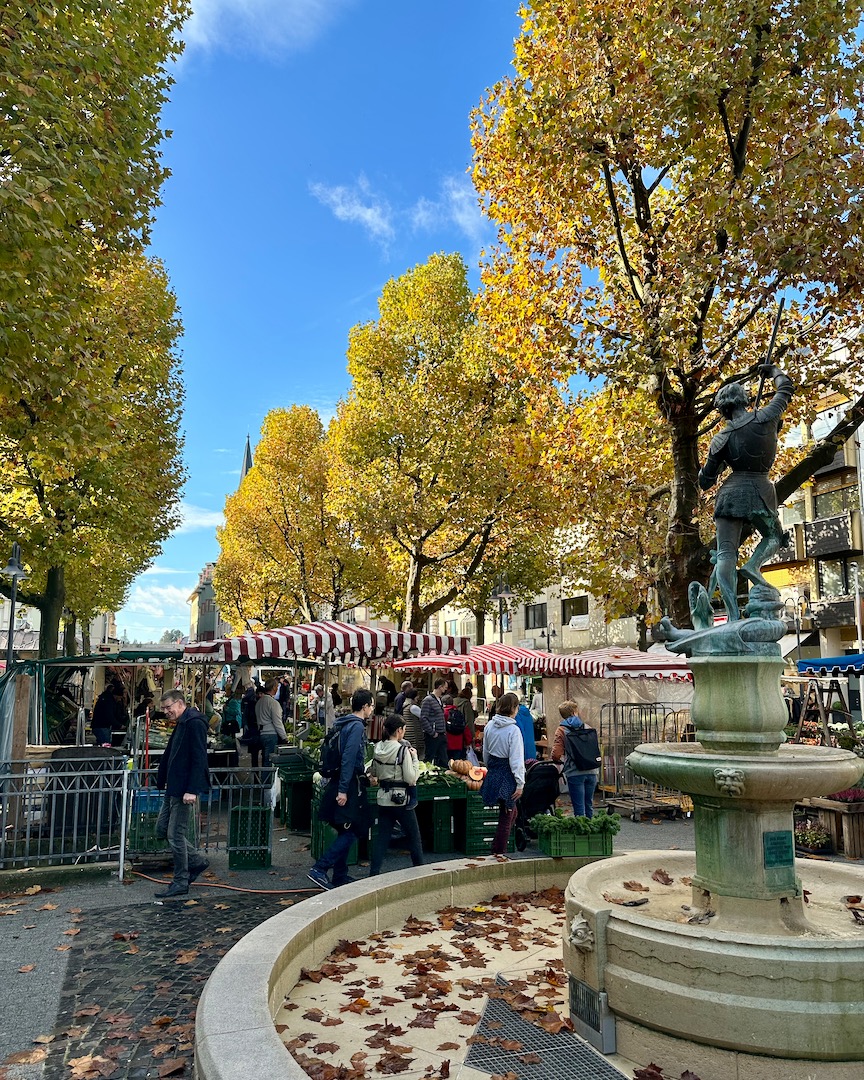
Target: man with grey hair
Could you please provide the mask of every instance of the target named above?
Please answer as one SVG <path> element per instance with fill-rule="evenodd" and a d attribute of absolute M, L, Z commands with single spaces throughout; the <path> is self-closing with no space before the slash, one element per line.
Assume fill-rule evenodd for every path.
<path fill-rule="evenodd" d="M 209 778 L 207 760 L 207 722 L 198 709 L 187 705 L 183 692 L 170 689 L 159 700 L 166 719 L 177 722 L 160 761 L 157 779 L 157 787 L 165 792 L 164 799 L 156 825 L 156 836 L 167 839 L 172 851 L 174 863 L 173 879 L 167 889 L 155 894 L 159 899 L 189 894 L 189 885 L 210 865 L 187 839 L 190 815 L 199 797 L 209 792 Z"/>

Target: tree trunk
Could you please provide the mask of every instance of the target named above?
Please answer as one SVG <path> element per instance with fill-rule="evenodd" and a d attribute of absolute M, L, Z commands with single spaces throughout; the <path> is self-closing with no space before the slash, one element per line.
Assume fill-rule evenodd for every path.
<path fill-rule="evenodd" d="M 41 617 L 41 625 L 39 647 L 39 659 L 48 659 L 58 656 L 58 643 L 60 623 L 65 602 L 65 570 L 62 566 L 49 568 L 42 604 L 40 605 Z"/>
<path fill-rule="evenodd" d="M 639 606 L 636 613 L 636 617 L 638 636 L 638 643 L 637 648 L 644 653 L 648 648 L 647 634 L 648 630 L 647 619 L 648 609 L 647 604 L 643 601 Z"/>
<path fill-rule="evenodd" d="M 476 632 L 475 636 L 477 645 L 481 645 L 485 644 L 485 623 L 486 611 L 484 607 L 483 609 L 473 609 L 472 613 L 475 619 Z M 485 677 L 481 674 L 477 674 L 477 685 L 476 689 L 478 697 L 485 697 Z"/>
<path fill-rule="evenodd" d="M 409 563 L 406 585 L 404 624 L 409 631 L 418 632 L 422 631 L 426 619 L 420 602 L 421 582 L 421 558 L 419 553 L 413 551 Z"/>
<path fill-rule="evenodd" d="M 89 620 L 82 625 L 82 655 L 87 656 L 91 655 L 90 625 Z"/>
<path fill-rule="evenodd" d="M 707 549 L 699 534 L 696 522 L 700 491 L 698 484 L 698 420 L 690 407 L 681 404 L 673 416 L 668 417 L 671 431 L 674 474 L 672 482 L 664 564 L 660 568 L 658 586 L 662 607 L 678 627 L 691 625 L 687 593 L 690 582 L 696 580 L 705 583 L 710 575 L 710 562 Z"/>
<path fill-rule="evenodd" d="M 77 655 L 77 644 L 76 639 L 77 619 L 74 613 L 70 613 L 64 620 L 63 647 L 63 656 L 73 656 Z"/>

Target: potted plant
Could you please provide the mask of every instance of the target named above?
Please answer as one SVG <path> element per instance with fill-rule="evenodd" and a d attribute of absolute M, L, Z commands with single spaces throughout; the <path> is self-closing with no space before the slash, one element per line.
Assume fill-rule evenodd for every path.
<path fill-rule="evenodd" d="M 580 816 L 565 816 L 559 808 L 552 814 L 539 814 L 530 819 L 529 826 L 536 834 L 541 852 L 552 857 L 610 855 L 612 851 L 612 838 L 620 829 L 620 814 L 609 815 L 603 810 L 591 818 Z"/>
<path fill-rule="evenodd" d="M 817 820 L 809 818 L 803 818 L 796 822 L 794 828 L 795 843 L 796 851 L 800 853 L 825 855 L 831 853 L 831 837 L 826 828 Z"/>

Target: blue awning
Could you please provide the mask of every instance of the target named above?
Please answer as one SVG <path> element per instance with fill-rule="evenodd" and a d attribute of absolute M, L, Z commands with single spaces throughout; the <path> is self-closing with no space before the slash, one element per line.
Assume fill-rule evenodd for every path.
<path fill-rule="evenodd" d="M 798 661 L 797 666 L 799 673 L 805 675 L 809 674 L 817 676 L 837 676 L 860 675 L 864 674 L 864 653 L 835 657 L 806 659 Z"/>

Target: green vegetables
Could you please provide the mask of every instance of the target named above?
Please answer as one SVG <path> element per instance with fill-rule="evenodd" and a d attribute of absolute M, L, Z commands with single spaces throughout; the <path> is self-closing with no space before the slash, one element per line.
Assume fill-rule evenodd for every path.
<path fill-rule="evenodd" d="M 432 784 L 450 786 L 458 786 L 462 784 L 461 778 L 452 775 L 447 771 L 429 762 L 418 761 L 419 773 L 417 784 L 419 786 Z"/>
<path fill-rule="evenodd" d="M 620 814 L 608 815 L 605 811 L 601 811 L 591 818 L 580 816 L 565 816 L 561 809 L 556 809 L 553 814 L 538 814 L 531 818 L 528 824 L 538 836 L 566 834 L 586 835 L 600 833 L 617 834 L 620 830 Z"/>

